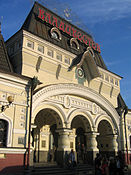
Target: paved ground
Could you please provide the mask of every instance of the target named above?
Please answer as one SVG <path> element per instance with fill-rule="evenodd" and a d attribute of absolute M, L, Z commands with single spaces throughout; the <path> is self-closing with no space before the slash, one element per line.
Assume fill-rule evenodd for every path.
<path fill-rule="evenodd" d="M 128 165 L 128 174 L 126 175 L 131 175 L 131 165 Z"/>

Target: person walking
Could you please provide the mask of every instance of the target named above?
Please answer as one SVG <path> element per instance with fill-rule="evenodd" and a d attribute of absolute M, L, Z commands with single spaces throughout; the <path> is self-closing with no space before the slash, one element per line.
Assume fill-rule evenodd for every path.
<path fill-rule="evenodd" d="M 71 170 L 72 168 L 76 167 L 76 163 L 75 154 L 72 148 L 71 151 L 69 154 L 69 162 Z"/>

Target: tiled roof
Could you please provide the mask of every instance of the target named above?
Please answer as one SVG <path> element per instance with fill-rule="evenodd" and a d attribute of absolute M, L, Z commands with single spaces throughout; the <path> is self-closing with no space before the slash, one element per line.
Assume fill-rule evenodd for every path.
<path fill-rule="evenodd" d="M 7 52 L 4 41 L 2 34 L 0 32 L 0 70 L 2 70 L 8 72 L 13 72 L 13 70 L 9 60 Z"/>
<path fill-rule="evenodd" d="M 87 47 L 88 46 L 83 43 L 79 41 L 79 50 L 72 49 L 70 46 L 69 42 L 72 37 L 66 33 L 61 31 L 62 38 L 60 41 L 54 40 L 56 39 L 51 38 L 50 33 L 51 28 L 53 28 L 53 26 L 51 24 L 44 22 L 40 19 L 38 17 L 38 9 L 41 8 L 44 10 L 46 10 L 47 13 L 52 14 L 60 20 L 61 20 L 68 25 L 69 25 L 77 30 L 81 32 L 85 35 L 87 35 L 88 38 L 92 39 L 91 35 L 88 34 L 77 27 L 70 23 L 53 12 L 48 9 L 47 9 L 41 5 L 37 2 L 36 1 L 32 9 L 27 17 L 27 18 L 24 23 L 21 29 L 23 29 L 29 32 L 30 32 L 35 35 L 40 37 L 45 40 L 49 41 L 49 42 L 54 44 L 64 49 L 77 55 L 81 54 L 82 52 L 83 54 Z M 99 52 L 94 50 L 95 56 L 95 58 L 94 58 L 97 65 L 105 69 L 107 69 L 107 68 Z"/>

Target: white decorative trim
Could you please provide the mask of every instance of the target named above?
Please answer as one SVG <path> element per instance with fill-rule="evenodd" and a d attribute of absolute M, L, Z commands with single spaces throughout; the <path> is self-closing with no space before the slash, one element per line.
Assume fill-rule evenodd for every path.
<path fill-rule="evenodd" d="M 99 94 L 95 91 L 87 87 L 81 86 L 82 85 L 70 84 L 61 84 L 57 85 L 51 85 L 44 88 L 37 92 L 33 97 L 33 113 L 38 105 L 39 107 L 39 104 L 48 98 L 54 95 L 55 96 L 62 94 L 73 95 L 81 97 L 87 100 L 93 101 L 96 105 L 100 106 L 102 110 L 106 112 L 113 120 L 114 121 L 116 126 L 119 124 L 119 116 L 113 105 L 109 102 L 106 98 Z"/>
<path fill-rule="evenodd" d="M 22 149 L 10 148 L 0 148 L 0 153 L 9 154 L 24 154 L 26 151 L 26 149 Z"/>
<path fill-rule="evenodd" d="M 49 47 L 51 47 L 56 50 L 57 48 L 57 50 L 69 55 L 70 55 L 71 58 L 71 56 L 74 57 L 77 55 L 71 53 L 71 52 L 65 50 L 53 44 L 52 44 L 49 42 L 40 38 L 40 37 L 35 36 L 32 34 L 24 30 L 23 31 L 23 35 L 27 37 L 29 37 L 33 39 L 33 41 L 38 42 L 42 42 L 40 43 L 45 44 Z"/>
<path fill-rule="evenodd" d="M 65 106 L 65 108 L 72 108 L 70 107 L 80 108 L 84 110 L 88 110 L 89 111 L 93 113 L 91 114 L 106 114 L 106 112 L 99 107 L 101 106 L 99 106 L 95 103 L 93 103 L 90 101 L 82 99 L 76 98 L 78 97 L 74 97 L 67 95 L 55 95 L 57 96 L 52 96 L 47 99 L 46 100 L 59 104 L 61 104 Z"/>
<path fill-rule="evenodd" d="M 26 130 L 18 129 L 13 129 L 13 133 L 16 134 L 25 134 L 26 132 Z"/>

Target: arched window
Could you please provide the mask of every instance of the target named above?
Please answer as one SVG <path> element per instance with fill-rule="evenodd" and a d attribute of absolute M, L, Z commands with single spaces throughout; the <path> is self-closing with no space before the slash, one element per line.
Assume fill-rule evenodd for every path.
<path fill-rule="evenodd" d="M 79 44 L 76 38 L 71 38 L 70 43 L 71 48 L 78 50 L 79 50 Z"/>
<path fill-rule="evenodd" d="M 58 40 L 56 41 L 60 41 L 62 37 L 60 31 L 55 27 L 53 27 L 50 32 L 51 34 L 51 36 L 52 38 Z"/>
<path fill-rule="evenodd" d="M 8 122 L 6 120 L 0 119 L 0 147 L 6 147 L 7 145 L 7 140 L 8 126 Z"/>

